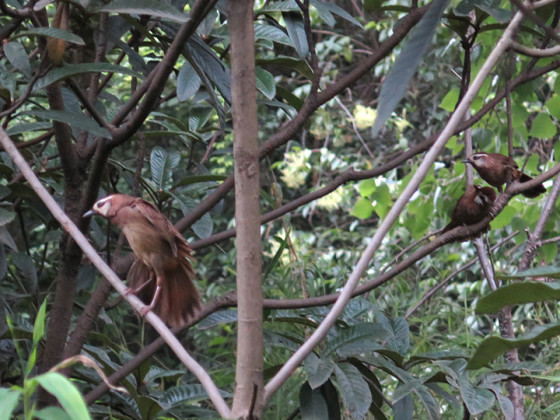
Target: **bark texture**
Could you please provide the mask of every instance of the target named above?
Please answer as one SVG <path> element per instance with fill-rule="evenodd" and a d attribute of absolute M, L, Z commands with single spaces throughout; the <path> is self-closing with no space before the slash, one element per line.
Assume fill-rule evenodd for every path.
<path fill-rule="evenodd" d="M 237 268 L 238 324 L 236 382 L 232 412 L 232 418 L 262 418 L 263 402 L 263 349 L 261 265 L 259 190 L 259 154 L 255 70 L 253 19 L 253 1 L 229 1 L 228 21 L 231 44 L 231 59 L 235 169 L 234 173 L 235 185 L 235 214 L 237 230 Z"/>

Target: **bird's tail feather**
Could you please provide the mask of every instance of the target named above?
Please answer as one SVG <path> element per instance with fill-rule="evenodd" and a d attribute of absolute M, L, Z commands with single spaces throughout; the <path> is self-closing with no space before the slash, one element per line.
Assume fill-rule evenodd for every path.
<path fill-rule="evenodd" d="M 530 198 L 534 198 L 545 192 L 546 192 L 546 188 L 542 185 L 544 184 L 540 184 L 530 189 L 523 191 L 522 194 L 526 197 Z M 526 182 L 532 180 L 533 178 L 523 173 L 521 173 L 519 180 L 520 183 Z"/>
<path fill-rule="evenodd" d="M 200 297 L 197 289 L 194 283 L 194 271 L 190 263 L 187 259 L 182 259 L 178 268 L 171 270 L 164 271 L 164 278 L 160 294 L 155 304 L 154 311 L 165 323 L 172 327 L 182 326 L 191 321 L 201 309 Z M 129 286 L 142 301 L 146 304 L 150 303 L 154 295 L 156 284 L 156 276 L 153 270 L 141 261 L 141 260 L 136 259 L 131 268 L 127 277 Z"/>

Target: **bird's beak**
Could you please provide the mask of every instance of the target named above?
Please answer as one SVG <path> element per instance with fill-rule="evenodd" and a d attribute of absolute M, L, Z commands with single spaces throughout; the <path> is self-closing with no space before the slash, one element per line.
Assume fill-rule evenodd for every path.
<path fill-rule="evenodd" d="M 470 160 L 466 159 L 467 160 L 463 160 L 462 163 L 468 164 L 466 163 L 471 164 Z"/>
<path fill-rule="evenodd" d="M 97 213 L 93 210 L 90 210 L 83 214 L 84 219 L 85 217 L 89 217 Z"/>

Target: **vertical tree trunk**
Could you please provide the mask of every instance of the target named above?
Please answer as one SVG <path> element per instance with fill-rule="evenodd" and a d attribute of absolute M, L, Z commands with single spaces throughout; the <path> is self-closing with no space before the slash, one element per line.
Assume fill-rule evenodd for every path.
<path fill-rule="evenodd" d="M 236 381 L 232 413 L 233 418 L 261 418 L 263 406 L 263 346 L 262 313 L 261 260 L 259 193 L 259 156 L 256 92 L 253 15 L 253 0 L 229 1 L 228 23 L 231 42 L 231 57 L 235 174 L 235 213 L 237 232 L 237 273 L 238 319 Z"/>

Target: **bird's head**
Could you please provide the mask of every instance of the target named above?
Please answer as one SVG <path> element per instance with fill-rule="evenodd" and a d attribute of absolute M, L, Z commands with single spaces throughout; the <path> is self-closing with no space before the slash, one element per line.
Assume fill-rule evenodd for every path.
<path fill-rule="evenodd" d="M 463 163 L 470 164 L 476 168 L 482 168 L 486 167 L 491 164 L 488 154 L 484 152 L 477 152 L 468 157 L 467 159 L 463 161 Z"/>
<path fill-rule="evenodd" d="M 91 210 L 87 211 L 82 217 L 88 217 L 96 214 L 104 217 L 105 218 L 109 219 L 116 214 L 116 212 L 121 205 L 118 194 L 110 195 L 97 201 L 93 206 Z"/>
<path fill-rule="evenodd" d="M 476 191 L 475 202 L 482 206 L 486 205 L 490 205 L 494 202 L 496 197 L 496 193 L 494 189 L 489 187 L 483 187 L 475 186 Z"/>

